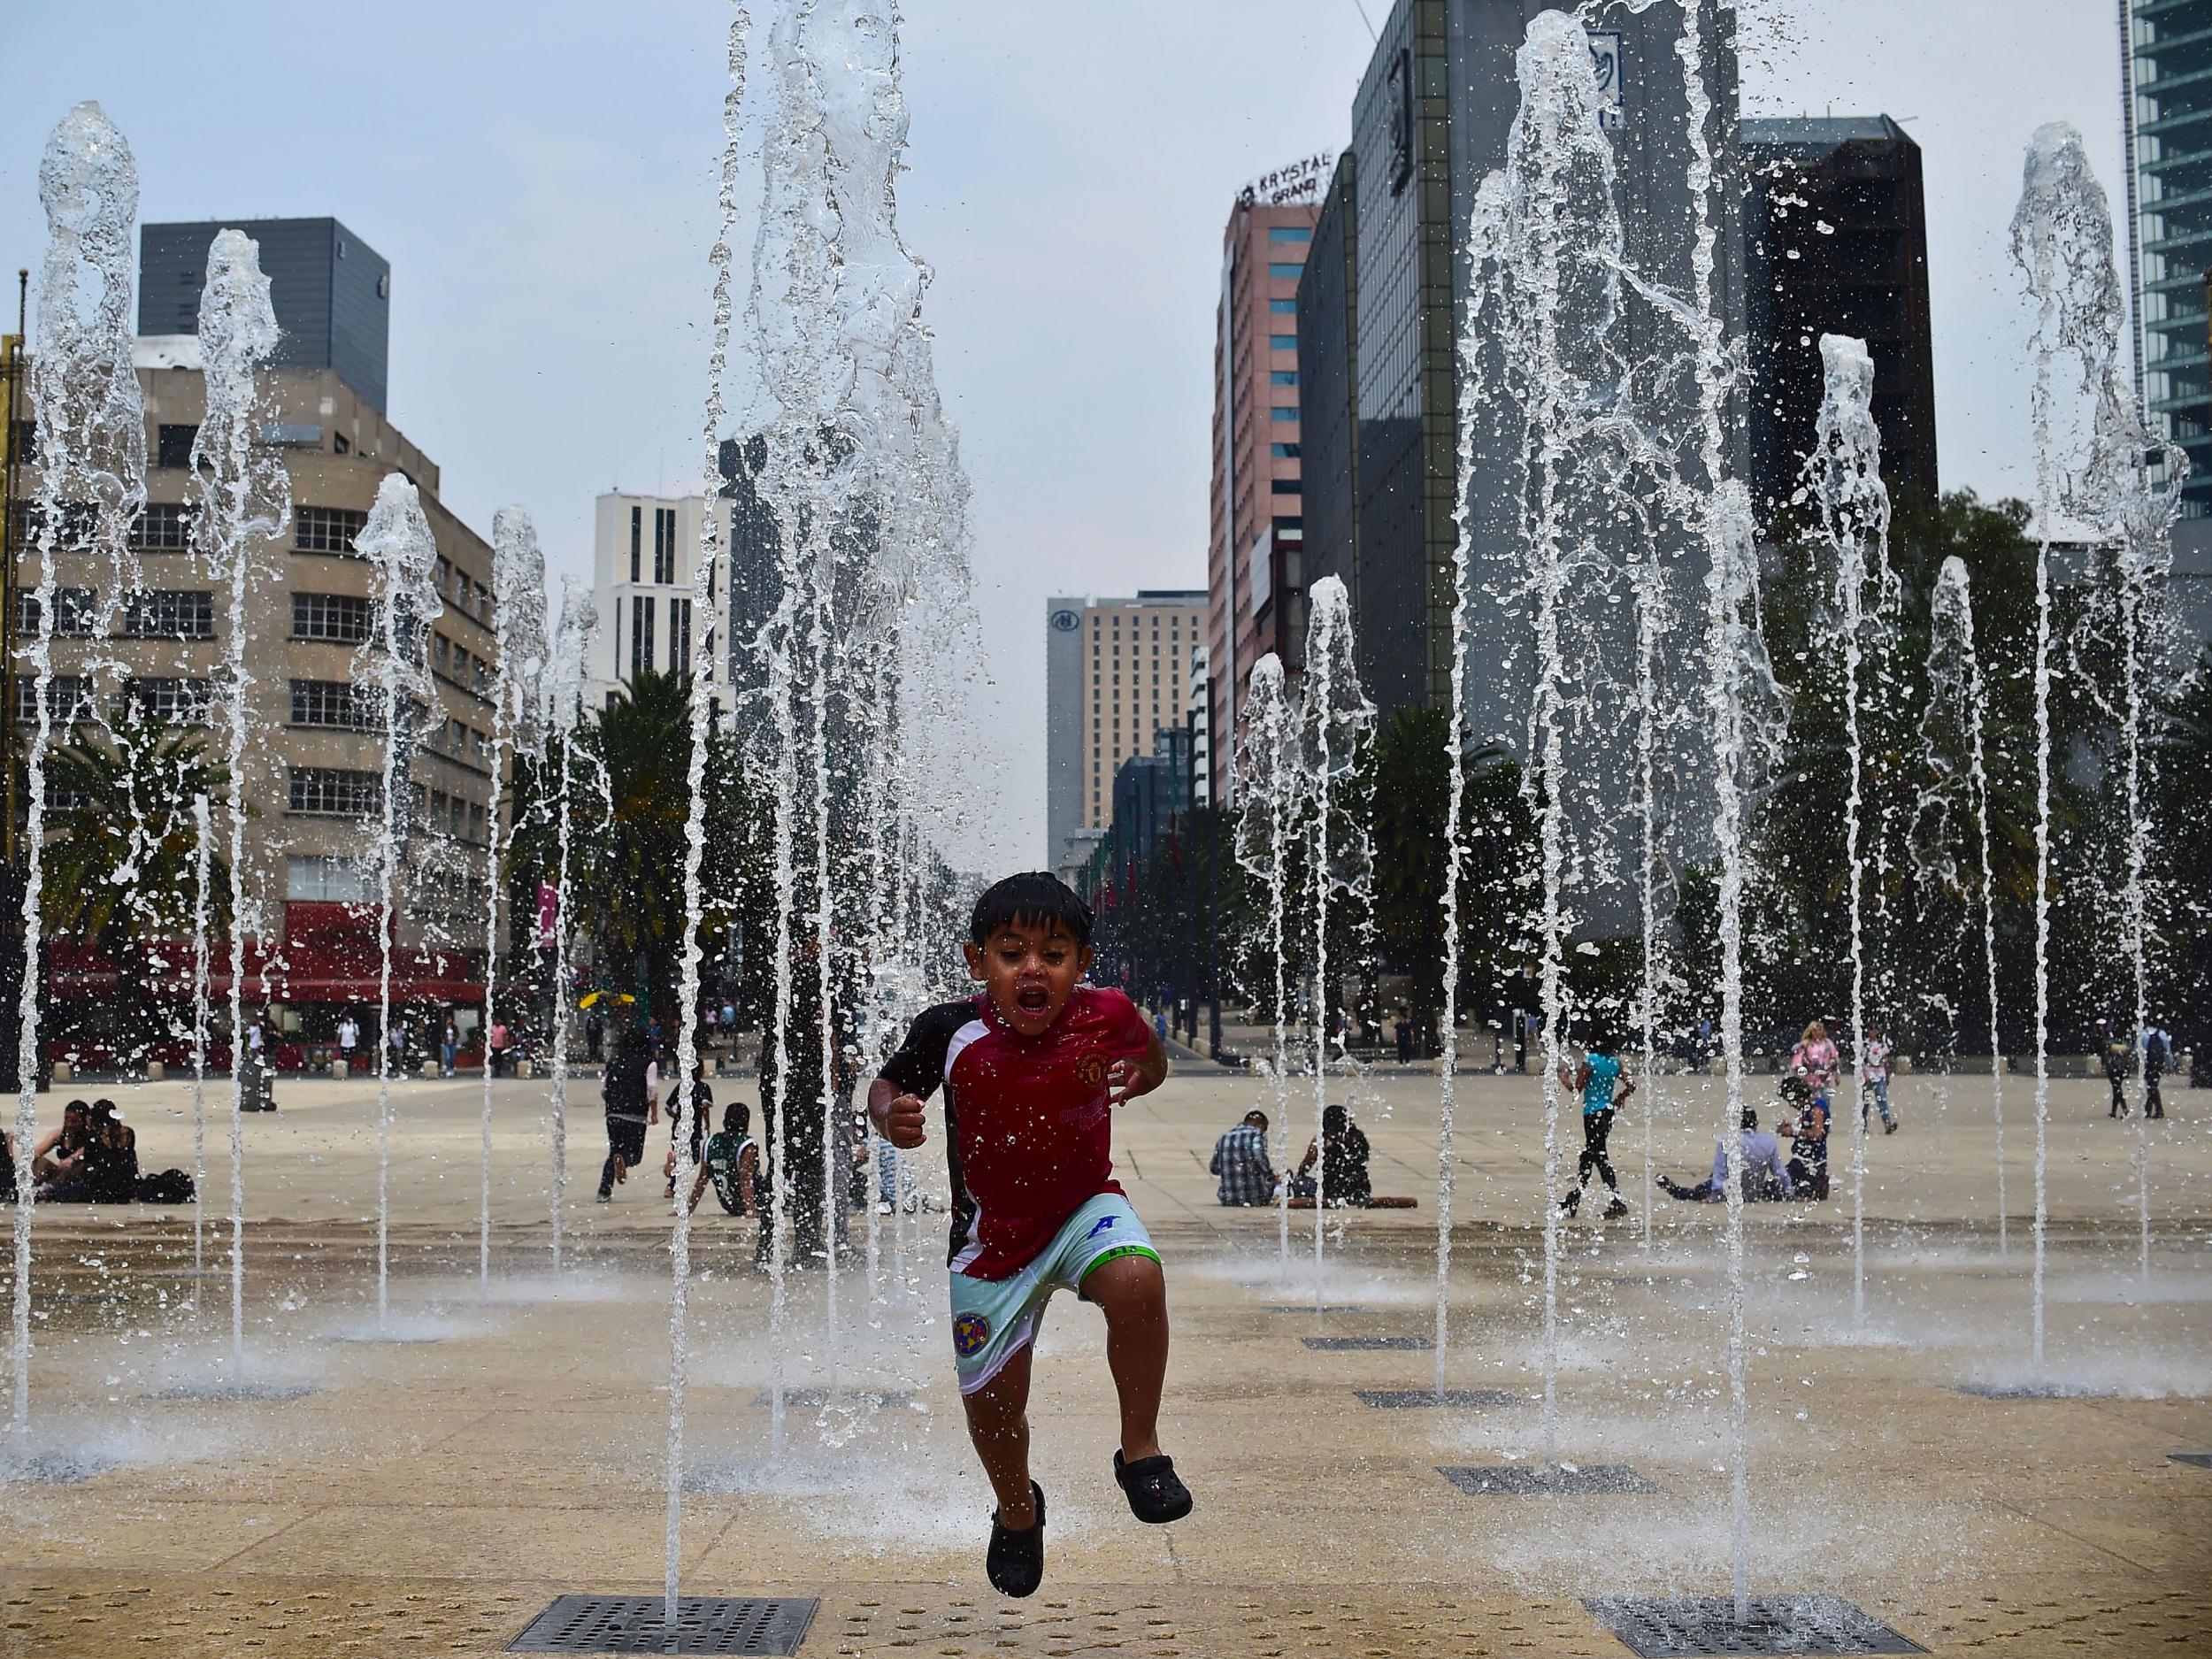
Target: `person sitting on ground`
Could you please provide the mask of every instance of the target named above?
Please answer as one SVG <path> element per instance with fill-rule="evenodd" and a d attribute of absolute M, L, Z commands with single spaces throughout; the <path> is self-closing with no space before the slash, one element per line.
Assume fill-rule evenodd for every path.
<path fill-rule="evenodd" d="M 1828 1111 L 1826 1102 L 1814 1096 L 1803 1079 L 1793 1077 L 1782 1079 L 1785 1115 L 1778 1124 L 1778 1134 L 1792 1139 L 1793 1154 L 1786 1166 L 1794 1197 L 1824 1202 L 1829 1195 Z"/>
<path fill-rule="evenodd" d="M 664 1104 L 671 1125 L 670 1144 L 664 1163 L 665 1196 L 674 1198 L 678 1148 L 685 1136 L 684 1125 L 689 1123 L 690 1159 L 695 1168 L 703 1163 L 706 1136 L 704 1132 L 713 1107 L 712 1091 L 705 1078 L 705 1062 L 703 1058 L 695 1063 L 691 1107 L 687 1111 L 683 1104 L 681 1087 L 671 1088 Z M 695 1189 L 691 1202 L 695 1205 L 698 1196 Z"/>
<path fill-rule="evenodd" d="M 90 1141 L 90 1103 L 80 1098 L 65 1104 L 60 1124 L 35 1143 L 31 1171 L 38 1197 L 47 1198 L 52 1189 L 77 1183 Z"/>
<path fill-rule="evenodd" d="M 764 1210 L 759 1148 L 749 1134 L 749 1110 L 743 1102 L 733 1102 L 725 1110 L 722 1129 L 708 1140 L 688 1201 L 690 1209 L 695 1210 L 710 1180 L 725 1211 L 731 1216 L 763 1216 Z"/>
<path fill-rule="evenodd" d="M 114 1101 L 103 1098 L 93 1102 L 89 1122 L 90 1139 L 86 1148 L 80 1179 L 88 1202 L 102 1203 L 131 1202 L 135 1198 L 139 1170 L 134 1131 L 122 1120 Z"/>
<path fill-rule="evenodd" d="M 1291 1197 L 1318 1201 L 1325 1207 L 1367 1207 L 1371 1195 L 1369 1143 L 1363 1131 L 1349 1120 L 1348 1109 L 1340 1103 L 1325 1109 L 1321 1137 L 1310 1144 L 1292 1180 Z M 1318 1158 L 1321 1179 L 1317 1188 L 1312 1174 Z"/>
<path fill-rule="evenodd" d="M 1791 1177 L 1782 1162 L 1776 1135 L 1758 1132 L 1755 1109 L 1746 1106 L 1740 1118 L 1742 1150 L 1741 1159 L 1744 1201 L 1768 1202 L 1792 1197 L 1793 1190 Z M 1717 1141 L 1712 1177 L 1694 1187 L 1684 1187 L 1662 1175 L 1659 1179 L 1660 1186 L 1673 1198 L 1694 1202 L 1717 1202 L 1724 1198 L 1727 1190 L 1728 1139 L 1724 1135 Z"/>
<path fill-rule="evenodd" d="M 1221 1205 L 1233 1207 L 1263 1206 L 1273 1200 L 1279 1181 L 1270 1160 L 1267 1144 L 1269 1120 L 1264 1112 L 1256 1109 L 1248 1112 L 1240 1124 L 1224 1133 L 1217 1140 L 1208 1170 L 1218 1178 L 1217 1198 Z"/>
<path fill-rule="evenodd" d="M 1562 1066 L 1560 1082 L 1580 1095 L 1586 1145 L 1578 1159 L 1577 1187 L 1561 1200 L 1559 1209 L 1570 1217 L 1577 1213 L 1581 1197 L 1594 1168 L 1612 1194 L 1603 1216 L 1608 1220 L 1624 1217 L 1629 1211 L 1619 1194 L 1616 1173 L 1609 1157 L 1607 1143 L 1617 1108 L 1635 1091 L 1635 1081 L 1626 1077 L 1609 1035 L 1601 1029 L 1593 1034 L 1583 1061 L 1572 1073 Z"/>

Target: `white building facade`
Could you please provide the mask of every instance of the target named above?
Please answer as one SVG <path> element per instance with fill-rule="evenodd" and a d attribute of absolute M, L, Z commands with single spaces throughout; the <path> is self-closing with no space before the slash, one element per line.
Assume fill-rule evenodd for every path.
<path fill-rule="evenodd" d="M 687 670 L 700 629 L 709 630 L 710 692 L 725 712 L 730 709 L 726 657 L 715 630 L 726 576 L 729 532 L 729 502 L 699 495 L 672 497 L 618 491 L 599 495 L 595 504 L 593 577 L 599 626 L 589 670 L 589 697 L 602 708 L 636 674 Z M 710 511 L 713 511 L 717 566 L 710 573 L 706 608 L 698 612 L 694 577 Z"/>

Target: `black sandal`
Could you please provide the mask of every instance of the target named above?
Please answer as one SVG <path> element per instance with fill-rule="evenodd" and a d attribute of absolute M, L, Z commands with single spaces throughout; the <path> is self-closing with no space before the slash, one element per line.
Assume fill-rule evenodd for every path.
<path fill-rule="evenodd" d="M 1125 1463 L 1120 1451 L 1115 1452 L 1113 1463 L 1116 1479 L 1125 1492 L 1134 1517 L 1146 1524 L 1163 1525 L 1180 1520 L 1190 1514 L 1194 1504 L 1192 1494 L 1176 1475 L 1171 1457 L 1162 1454 Z"/>
<path fill-rule="evenodd" d="M 1044 1563 L 1043 1532 L 1046 1506 L 1041 1486 L 1032 1480 L 1037 1517 L 1031 1527 L 1018 1531 L 1008 1529 L 1000 1522 L 997 1511 L 994 1510 L 992 1534 L 987 1555 L 987 1576 L 994 1587 L 1009 1597 L 1020 1598 L 1033 1594 L 1041 1586 Z"/>

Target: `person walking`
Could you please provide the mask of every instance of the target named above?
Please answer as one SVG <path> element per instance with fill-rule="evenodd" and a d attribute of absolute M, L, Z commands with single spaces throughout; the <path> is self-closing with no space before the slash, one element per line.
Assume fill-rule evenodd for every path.
<path fill-rule="evenodd" d="M 649 1078 L 652 1058 L 649 1042 L 644 1033 L 633 1026 L 622 1033 L 605 1070 L 602 1088 L 609 1148 L 597 1193 L 598 1202 L 611 1202 L 615 1184 L 627 1179 L 627 1171 L 643 1162 L 647 1128 L 659 1118 L 658 1108 Z"/>
<path fill-rule="evenodd" d="M 2101 1063 L 2110 1089 L 2109 1118 L 2125 1118 L 2131 1110 L 2124 1091 L 2124 1082 L 2132 1069 L 2134 1056 L 2130 1045 L 2121 1037 L 2109 1020 L 2101 1018 L 2097 1024 Z"/>
<path fill-rule="evenodd" d="M 595 1064 L 602 1061 L 604 1036 L 604 1021 L 597 1009 L 594 1008 L 588 1016 L 585 1029 L 588 1059 Z"/>
<path fill-rule="evenodd" d="M 1800 1041 L 1793 1048 L 1790 1058 L 1790 1073 L 1803 1079 L 1813 1096 L 1827 1110 L 1833 1082 L 1839 1067 L 1839 1054 L 1824 1023 L 1816 1019 L 1806 1025 Z"/>
<path fill-rule="evenodd" d="M 441 1044 L 441 1075 L 449 1079 L 455 1075 L 459 1041 L 457 1027 L 449 1017 L 443 1028 Z"/>
<path fill-rule="evenodd" d="M 342 1064 L 346 1074 L 351 1073 L 355 1051 L 358 1044 L 360 1033 L 358 1025 L 349 1010 L 342 1018 L 337 1029 L 337 1039 Z"/>
<path fill-rule="evenodd" d="M 2161 1091 L 2162 1075 L 2171 1064 L 2172 1046 L 2170 1035 L 2154 1024 L 2147 1022 L 2142 1035 L 2142 1065 L 2145 1090 L 2144 1110 L 2146 1118 L 2162 1119 L 2165 1116 Z"/>
<path fill-rule="evenodd" d="M 1896 1133 L 1899 1125 L 1893 1118 L 1888 1098 L 1892 1050 L 1876 1021 L 1868 1021 L 1862 1052 L 1862 1081 L 1861 1096 L 1862 1121 L 1864 1125 L 1870 1104 L 1878 1109 L 1886 1135 Z"/>
<path fill-rule="evenodd" d="M 488 1035 L 487 1062 L 492 1076 L 496 1078 L 503 1075 L 511 1038 L 509 1028 L 503 1019 L 497 1019 L 491 1025 Z"/>
<path fill-rule="evenodd" d="M 1585 1145 L 1578 1162 L 1578 1186 L 1561 1199 L 1559 1209 L 1570 1217 L 1578 1213 L 1582 1194 L 1594 1170 L 1599 1174 L 1611 1194 L 1603 1218 L 1615 1219 L 1628 1214 L 1609 1154 L 1608 1142 L 1618 1107 L 1636 1090 L 1633 1079 L 1626 1078 L 1609 1033 L 1595 1032 L 1580 1065 L 1571 1073 L 1563 1065 L 1560 1071 L 1561 1083 L 1581 1094 Z"/>

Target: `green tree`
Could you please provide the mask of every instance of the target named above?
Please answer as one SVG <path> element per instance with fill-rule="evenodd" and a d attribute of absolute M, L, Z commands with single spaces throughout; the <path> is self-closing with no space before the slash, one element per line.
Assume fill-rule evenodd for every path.
<path fill-rule="evenodd" d="M 96 1021 L 120 1055 L 138 1058 L 162 1033 L 157 981 L 189 965 L 173 957 L 179 943 L 193 938 L 199 849 L 194 797 L 205 795 L 211 812 L 222 810 L 228 794 L 227 772 L 208 753 L 205 734 L 167 726 L 127 703 L 118 708 L 105 730 L 80 726 L 48 760 L 49 807 L 41 900 L 49 935 L 76 938 L 91 946 L 118 971 L 117 995 Z M 206 910 L 210 941 L 227 934 L 229 920 L 227 864 L 211 849 Z"/>

